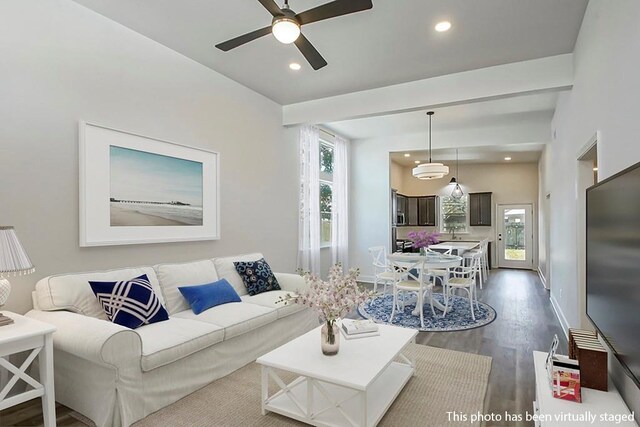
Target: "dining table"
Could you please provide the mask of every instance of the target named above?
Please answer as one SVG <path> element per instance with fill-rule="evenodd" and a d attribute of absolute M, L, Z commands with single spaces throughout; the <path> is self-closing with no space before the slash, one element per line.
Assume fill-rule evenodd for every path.
<path fill-rule="evenodd" d="M 460 256 L 462 256 L 464 253 L 479 247 L 480 243 L 479 241 L 451 241 L 430 245 L 429 249 L 439 252 L 451 251 L 451 253 Z"/>
<path fill-rule="evenodd" d="M 431 252 L 424 255 L 416 253 L 407 253 L 390 255 L 390 257 L 396 257 L 396 260 L 406 259 L 408 263 L 414 263 L 417 261 L 424 261 L 424 271 L 419 274 L 428 274 L 429 270 L 443 270 L 460 266 L 463 258 L 458 255 L 452 255 L 440 254 Z M 446 307 L 438 301 L 434 299 L 433 302 L 433 306 L 444 312 Z M 416 309 L 411 313 L 418 316 L 420 308 L 416 306 Z M 443 286 L 446 286 L 447 277 L 445 276 Z M 432 292 L 429 288 L 427 292 Z"/>

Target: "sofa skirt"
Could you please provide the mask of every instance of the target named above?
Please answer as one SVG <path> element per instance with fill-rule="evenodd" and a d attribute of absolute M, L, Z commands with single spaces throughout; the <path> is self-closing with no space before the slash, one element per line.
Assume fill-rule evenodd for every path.
<path fill-rule="evenodd" d="M 116 427 L 127 426 L 252 362 L 262 355 L 318 326 L 319 322 L 316 314 L 310 310 L 305 309 L 228 340 L 220 342 L 174 362 L 146 372 L 142 371 L 140 364 L 119 370 L 90 362 L 67 352 L 54 351 L 56 400 L 90 419 L 99 427 Z"/>

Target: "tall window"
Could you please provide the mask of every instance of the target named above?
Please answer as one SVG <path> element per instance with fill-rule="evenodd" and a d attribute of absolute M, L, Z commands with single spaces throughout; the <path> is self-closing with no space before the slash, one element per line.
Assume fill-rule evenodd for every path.
<path fill-rule="evenodd" d="M 334 152 L 334 145 L 321 139 L 319 148 L 320 152 L 319 158 L 320 164 L 319 182 L 320 190 L 320 224 L 321 230 L 320 234 L 321 246 L 330 246 L 332 238 L 332 210 L 333 188 Z"/>
<path fill-rule="evenodd" d="M 441 196 L 441 231 L 450 234 L 464 233 L 468 232 L 468 197 L 465 195 L 459 199 L 454 198 L 450 196 Z"/>

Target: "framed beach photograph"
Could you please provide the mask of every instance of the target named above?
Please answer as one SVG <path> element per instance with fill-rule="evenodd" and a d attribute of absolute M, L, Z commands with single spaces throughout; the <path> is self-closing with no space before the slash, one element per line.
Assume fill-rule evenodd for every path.
<path fill-rule="evenodd" d="M 219 239 L 219 154 L 214 152 L 186 146 L 84 122 L 80 123 L 80 246 L 118 245 Z"/>

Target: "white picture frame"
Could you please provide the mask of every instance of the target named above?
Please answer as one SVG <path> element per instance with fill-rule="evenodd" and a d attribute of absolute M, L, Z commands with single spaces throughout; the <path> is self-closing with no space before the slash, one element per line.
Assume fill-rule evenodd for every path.
<path fill-rule="evenodd" d="M 188 146 L 82 121 L 79 124 L 79 192 L 80 224 L 79 243 L 81 247 L 209 240 L 220 240 L 220 194 L 219 153 Z M 154 162 L 163 162 L 164 168 L 154 168 Z"/>

